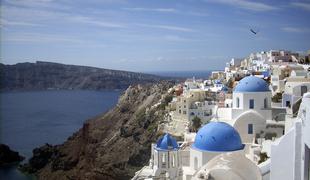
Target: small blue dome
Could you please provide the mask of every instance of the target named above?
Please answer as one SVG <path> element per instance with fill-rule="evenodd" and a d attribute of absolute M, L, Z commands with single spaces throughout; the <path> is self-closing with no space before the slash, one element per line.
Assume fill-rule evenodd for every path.
<path fill-rule="evenodd" d="M 179 149 L 179 147 L 177 143 L 176 139 L 174 139 L 174 138 L 170 136 L 171 135 L 167 133 L 157 141 L 156 149 L 159 150 L 175 150 Z"/>
<path fill-rule="evenodd" d="M 214 83 L 215 84 L 221 84 L 223 83 L 219 80 L 215 80 Z"/>
<path fill-rule="evenodd" d="M 209 151 L 224 152 L 240 150 L 244 148 L 244 145 L 243 145 L 240 137 L 239 134 L 233 127 L 226 123 L 222 122 L 211 122 L 199 129 L 198 133 L 196 135 L 194 144 L 192 146 L 193 148 L 204 151 Z"/>
<path fill-rule="evenodd" d="M 240 81 L 236 87 L 235 86 L 234 92 L 263 92 L 270 91 L 268 83 L 260 78 L 253 76 L 248 76 L 246 77 L 245 77 Z"/>

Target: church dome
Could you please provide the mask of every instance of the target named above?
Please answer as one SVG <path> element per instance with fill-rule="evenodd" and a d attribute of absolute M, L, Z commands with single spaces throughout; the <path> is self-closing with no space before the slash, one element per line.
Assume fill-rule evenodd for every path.
<path fill-rule="evenodd" d="M 265 92 L 270 91 L 268 83 L 260 78 L 253 76 L 249 76 L 245 77 L 241 80 L 239 82 L 237 86 L 235 87 L 234 92 Z"/>
<path fill-rule="evenodd" d="M 156 148 L 158 150 L 175 150 L 179 149 L 179 147 L 175 138 L 174 138 L 169 134 L 167 133 L 157 141 Z"/>
<path fill-rule="evenodd" d="M 196 149 L 206 151 L 227 152 L 231 151 L 242 150 L 244 147 L 238 132 L 231 126 L 229 124 L 222 122 L 211 122 L 199 129 L 198 133 L 196 135 L 194 143 L 192 147 Z"/>

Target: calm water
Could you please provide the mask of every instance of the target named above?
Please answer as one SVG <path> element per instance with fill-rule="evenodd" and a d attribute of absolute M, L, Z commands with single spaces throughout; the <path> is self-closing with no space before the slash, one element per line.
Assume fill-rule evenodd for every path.
<path fill-rule="evenodd" d="M 205 71 L 164 71 L 152 72 L 148 72 L 148 73 L 157 75 L 162 76 L 173 77 L 186 78 L 190 78 L 194 77 L 198 79 L 198 78 L 207 79 L 211 75 L 212 71 L 211 70 L 207 70 Z"/>
<path fill-rule="evenodd" d="M 69 91 L 64 90 L 58 91 L 42 91 L 20 92 L 10 92 L 0 93 L 0 142 L 9 145 L 12 149 L 17 151 L 27 158 L 31 157 L 33 149 L 42 145 L 45 143 L 58 144 L 63 142 L 74 132 L 80 128 L 85 120 L 106 111 L 111 108 L 116 104 L 121 91 Z M 23 180 L 29 178 L 18 172 L 15 167 L 9 167 L 5 169 L 0 169 L 0 175 L 1 179 L 19 179 Z"/>

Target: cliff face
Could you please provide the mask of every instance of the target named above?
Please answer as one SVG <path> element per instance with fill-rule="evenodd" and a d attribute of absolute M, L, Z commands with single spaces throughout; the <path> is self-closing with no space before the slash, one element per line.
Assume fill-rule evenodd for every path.
<path fill-rule="evenodd" d="M 26 171 L 36 173 L 39 179 L 58 179 L 56 180 L 67 179 L 129 179 L 134 176 L 134 173 L 144 165 L 147 164 L 150 157 L 151 143 L 156 141 L 160 133 L 157 128 L 159 123 L 162 121 L 165 113 L 164 108 L 168 88 L 173 84 L 162 83 L 161 84 L 136 86 L 129 87 L 120 98 L 116 107 L 105 114 L 87 121 L 80 130 L 71 136 L 64 144 L 56 146 L 46 145 L 40 148 L 34 150 L 34 156 L 30 159 L 29 163 L 22 168 Z"/>
<path fill-rule="evenodd" d="M 0 144 L 0 167 L 3 166 L 8 165 L 12 163 L 16 163 L 21 161 L 24 160 L 24 157 L 20 156 L 19 153 L 14 151 L 9 148 L 10 147 L 4 144 Z"/>
<path fill-rule="evenodd" d="M 38 62 L 34 63 L 19 63 L 15 65 L 8 65 L 0 64 L 0 90 L 24 90 L 57 89 L 126 89 L 129 85 L 141 83 L 142 84 L 152 82 L 156 82 L 162 79 L 161 77 L 153 75 L 138 73 L 123 71 L 112 70 L 90 67 L 82 66 L 68 65 L 46 62 Z"/>

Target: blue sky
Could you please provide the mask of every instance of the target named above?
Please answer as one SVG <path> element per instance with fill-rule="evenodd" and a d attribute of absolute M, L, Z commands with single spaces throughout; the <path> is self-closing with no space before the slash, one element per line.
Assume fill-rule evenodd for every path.
<path fill-rule="evenodd" d="M 7 64 L 14 64 L 18 62 L 50 61 L 68 64 L 74 64 L 116 69 L 145 72 L 150 71 L 184 71 L 222 69 L 226 62 L 233 57 L 244 57 L 253 52 L 272 49 L 286 49 L 294 51 L 305 51 L 310 49 L 310 1 L 281 1 L 267 0 L 257 1 L 233 0 L 116 0 L 1 0 L 1 62 Z M 260 31 L 257 35 L 250 33 L 250 27 Z"/>

